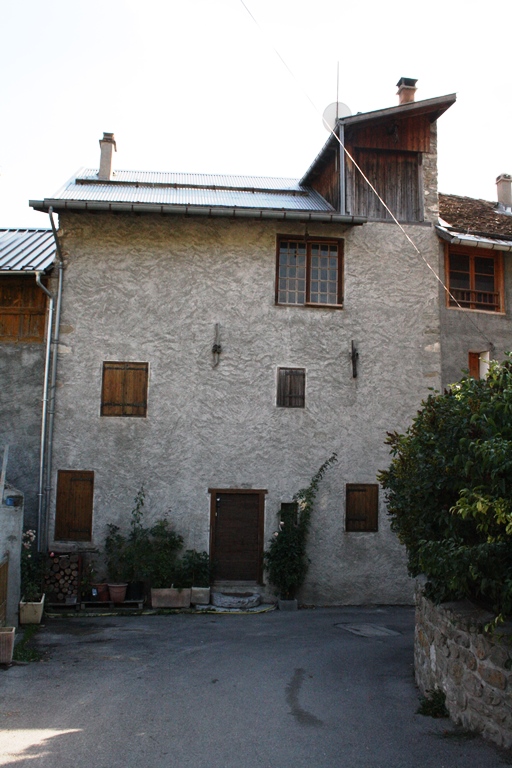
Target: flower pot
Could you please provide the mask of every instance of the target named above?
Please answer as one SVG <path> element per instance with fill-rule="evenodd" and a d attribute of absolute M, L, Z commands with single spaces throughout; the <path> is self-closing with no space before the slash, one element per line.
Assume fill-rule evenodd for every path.
<path fill-rule="evenodd" d="M 145 596 L 145 585 L 144 581 L 137 581 L 135 582 L 129 582 L 126 593 L 126 600 L 139 601 L 143 601 Z"/>
<path fill-rule="evenodd" d="M 94 600 L 98 600 L 102 602 L 108 602 L 110 598 L 108 585 L 105 583 L 95 583 L 91 584 L 91 588 L 92 596 Z"/>
<path fill-rule="evenodd" d="M 191 601 L 191 588 L 185 588 L 181 589 L 175 588 L 151 588 L 151 603 L 153 608 L 189 608 Z"/>
<path fill-rule="evenodd" d="M 298 610 L 298 603 L 297 599 L 284 599 L 278 598 L 278 606 L 279 610 L 286 611 L 294 611 Z"/>
<path fill-rule="evenodd" d="M 12 659 L 15 635 L 15 627 L 0 627 L 0 664 L 11 664 Z"/>
<path fill-rule="evenodd" d="M 191 605 L 208 605 L 210 602 L 210 587 L 191 587 Z"/>
<path fill-rule="evenodd" d="M 42 618 L 44 606 L 45 595 L 43 594 L 39 601 L 20 601 L 19 606 L 19 618 L 20 624 L 39 624 Z"/>
<path fill-rule="evenodd" d="M 127 588 L 128 584 L 124 583 L 110 584 L 109 582 L 108 587 L 111 602 L 120 603 L 124 602 L 126 595 Z"/>

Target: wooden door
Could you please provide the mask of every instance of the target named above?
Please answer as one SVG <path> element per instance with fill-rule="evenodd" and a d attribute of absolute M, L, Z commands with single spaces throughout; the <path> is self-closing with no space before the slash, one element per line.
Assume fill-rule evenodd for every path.
<path fill-rule="evenodd" d="M 90 471 L 58 470 L 55 533 L 55 540 L 91 541 L 92 535 L 92 523 L 94 480 L 94 472 Z"/>
<path fill-rule="evenodd" d="M 264 500 L 265 491 L 210 489 L 211 497 L 211 532 L 210 553 L 215 565 L 215 580 L 260 582 L 262 577 Z"/>

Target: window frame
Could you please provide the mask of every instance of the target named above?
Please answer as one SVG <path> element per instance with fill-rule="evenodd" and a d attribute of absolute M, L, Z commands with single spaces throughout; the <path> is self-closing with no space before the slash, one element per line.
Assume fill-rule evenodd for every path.
<path fill-rule="evenodd" d="M 305 408 L 306 380 L 306 369 L 293 367 L 277 367 L 276 407 L 283 408 Z M 294 379 L 296 380 L 302 378 L 302 391 L 297 394 L 291 392 L 290 382 Z M 300 401 L 291 403 L 292 398 Z"/>
<path fill-rule="evenodd" d="M 149 376 L 149 363 L 145 362 L 125 361 L 104 361 L 102 367 L 102 379 L 100 413 L 101 417 L 147 418 Z M 129 377 L 130 372 L 136 373 L 141 371 L 145 373 L 144 381 L 140 391 L 144 390 L 143 396 L 139 402 L 129 402 L 128 390 L 130 386 L 134 388 L 134 383 L 128 379 L 136 376 Z M 121 396 L 118 402 L 105 402 L 109 392 L 108 387 L 112 387 L 111 383 L 107 383 L 107 376 L 117 370 L 121 375 L 121 382 L 116 385 L 121 389 Z M 138 409 L 142 412 L 126 412 L 131 409 Z"/>
<path fill-rule="evenodd" d="M 18 318 L 16 335 L 8 336 L 0 332 L 0 343 L 43 343 L 46 335 L 47 313 L 47 295 L 36 282 L 34 275 L 0 273 L 0 316 L 12 316 Z M 19 306 L 11 305 L 2 302 L 3 289 L 9 282 L 10 288 L 14 287 L 18 289 Z M 43 276 L 42 283 L 46 286 L 48 282 L 47 278 Z M 21 303 L 28 298 L 28 303 Z M 29 330 L 33 333 L 23 332 Z"/>
<path fill-rule="evenodd" d="M 343 277 L 344 265 L 344 240 L 340 238 L 315 237 L 279 234 L 276 240 L 276 267 L 275 290 L 275 303 L 277 306 L 339 309 L 343 309 L 343 299 L 344 281 Z M 306 245 L 306 274 L 305 299 L 304 303 L 298 303 L 284 302 L 279 300 L 280 260 L 280 250 L 282 242 L 293 242 Z M 311 295 L 311 248 L 315 245 L 331 245 L 336 246 L 338 263 L 337 272 L 337 303 L 333 304 L 312 302 L 310 299 Z"/>
<path fill-rule="evenodd" d="M 503 263 L 503 252 L 482 248 L 474 248 L 466 246 L 457 246 L 446 244 L 445 251 L 445 263 L 446 307 L 450 309 L 477 312 L 486 312 L 494 315 L 505 313 L 504 272 Z M 475 261 L 478 258 L 492 259 L 494 264 L 494 291 L 478 291 L 475 287 Z M 450 278 L 451 268 L 451 257 L 457 255 L 469 257 L 469 271 L 470 285 L 469 289 L 459 289 L 452 287 Z M 482 303 L 475 300 L 472 294 L 497 294 L 496 308 L 475 306 Z M 473 297 L 467 302 L 471 306 L 464 306 L 455 293 L 459 291 L 466 291 Z M 458 303 L 453 302 L 452 295 Z"/>

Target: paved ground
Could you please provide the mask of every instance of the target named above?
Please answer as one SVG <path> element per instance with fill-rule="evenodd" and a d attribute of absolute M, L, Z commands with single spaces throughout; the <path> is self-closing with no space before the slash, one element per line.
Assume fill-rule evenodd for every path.
<path fill-rule="evenodd" d="M 418 695 L 414 685 L 412 663 L 413 611 L 409 608 L 341 608 L 244 615 L 187 615 L 81 618 L 47 620 L 38 637 L 39 646 L 47 652 L 48 660 L 0 671 L 0 765 L 37 768 L 146 768 L 396 768 L 494 768 L 512 764 L 512 753 L 506 753 L 479 739 L 459 733 L 448 720 L 437 720 L 417 715 Z"/>

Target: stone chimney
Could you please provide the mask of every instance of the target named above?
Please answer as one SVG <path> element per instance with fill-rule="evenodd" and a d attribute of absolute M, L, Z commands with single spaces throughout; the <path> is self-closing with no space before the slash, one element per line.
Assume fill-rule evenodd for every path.
<path fill-rule="evenodd" d="M 415 98 L 416 86 L 417 80 L 415 79 L 406 78 L 402 77 L 397 84 L 398 89 L 397 94 L 399 97 L 399 105 L 403 105 L 414 102 Z"/>
<path fill-rule="evenodd" d="M 101 151 L 100 158 L 100 166 L 98 174 L 98 178 L 101 180 L 111 180 L 112 176 L 113 151 L 116 151 L 116 144 L 113 133 L 103 132 L 103 138 L 99 142 Z"/>
<path fill-rule="evenodd" d="M 512 207 L 512 176 L 509 174 L 501 174 L 496 179 L 498 202 L 498 206 L 510 210 Z"/>

